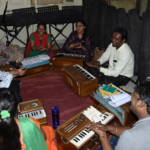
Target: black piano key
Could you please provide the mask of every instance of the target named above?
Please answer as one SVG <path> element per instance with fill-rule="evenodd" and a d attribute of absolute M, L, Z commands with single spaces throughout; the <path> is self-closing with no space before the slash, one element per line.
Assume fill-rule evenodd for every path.
<path fill-rule="evenodd" d="M 79 135 L 83 138 L 84 136 L 80 133 Z"/>
<path fill-rule="evenodd" d="M 79 141 L 81 140 L 77 137 L 75 138 Z"/>
<path fill-rule="evenodd" d="M 105 116 L 104 115 L 102 121 L 103 121 L 108 118 Z"/>
<path fill-rule="evenodd" d="M 101 124 L 101 121 L 97 122 Z"/>
<path fill-rule="evenodd" d="M 104 119 L 108 118 L 105 116 L 104 116 L 103 115 Z"/>
<path fill-rule="evenodd" d="M 87 129 L 83 130 L 88 133 L 89 133 L 89 130 Z"/>
<path fill-rule="evenodd" d="M 81 138 L 84 138 L 79 134 L 78 136 Z"/>
<path fill-rule="evenodd" d="M 79 142 L 74 138 L 73 140 L 76 142 Z"/>
<path fill-rule="evenodd" d="M 88 77 L 86 78 L 90 78 L 90 75 L 87 74 L 86 76 Z"/>
<path fill-rule="evenodd" d="M 84 137 L 85 135 L 83 133 L 79 133 Z"/>
<path fill-rule="evenodd" d="M 109 115 L 105 113 L 104 115 L 106 116 L 110 116 Z"/>
<path fill-rule="evenodd" d="M 82 134 L 87 135 L 83 130 L 82 133 Z"/>

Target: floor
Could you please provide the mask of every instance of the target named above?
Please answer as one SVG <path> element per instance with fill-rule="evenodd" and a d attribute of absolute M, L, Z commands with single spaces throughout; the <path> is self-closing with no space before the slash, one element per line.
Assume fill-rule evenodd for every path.
<path fill-rule="evenodd" d="M 52 71 L 45 73 L 34 77 L 21 79 L 21 95 L 24 101 L 34 99 L 40 99 L 42 102 L 44 106 L 44 108 L 48 117 L 48 124 L 52 125 L 52 123 L 51 110 L 52 106 L 58 106 L 60 111 L 60 124 L 62 124 L 84 109 L 90 105 L 92 105 L 94 103 L 91 97 L 82 98 L 75 93 L 71 88 L 71 87 L 64 82 L 63 77 L 61 72 L 55 71 Z"/>

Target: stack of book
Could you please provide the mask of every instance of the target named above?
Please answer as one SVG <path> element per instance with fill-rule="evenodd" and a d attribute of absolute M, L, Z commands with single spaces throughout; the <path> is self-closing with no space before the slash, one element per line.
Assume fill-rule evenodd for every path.
<path fill-rule="evenodd" d="M 108 102 L 111 106 L 116 107 L 118 107 L 126 103 L 131 101 L 131 96 L 125 92 L 116 87 L 112 85 L 103 85 L 105 86 L 101 86 L 103 87 L 99 89 L 100 92 L 105 99 L 107 99 L 105 98 L 109 99 L 109 102 Z"/>

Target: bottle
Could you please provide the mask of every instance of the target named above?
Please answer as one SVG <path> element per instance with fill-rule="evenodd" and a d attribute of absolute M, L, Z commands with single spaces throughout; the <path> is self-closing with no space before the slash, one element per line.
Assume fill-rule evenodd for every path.
<path fill-rule="evenodd" d="M 59 125 L 59 110 L 58 106 L 53 106 L 52 109 L 52 116 L 53 128 L 56 129 Z"/>

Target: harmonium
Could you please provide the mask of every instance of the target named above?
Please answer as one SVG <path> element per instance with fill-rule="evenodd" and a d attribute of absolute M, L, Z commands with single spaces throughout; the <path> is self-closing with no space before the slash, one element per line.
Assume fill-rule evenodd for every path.
<path fill-rule="evenodd" d="M 108 111 L 103 107 L 101 105 L 97 105 L 95 104 L 90 106 L 63 124 L 56 129 L 56 136 L 58 148 L 60 150 L 95 150 L 98 145 L 100 145 L 100 141 L 98 135 L 93 131 L 89 131 L 86 127 L 89 123 L 94 122 L 100 123 L 106 125 L 104 124 L 108 124 L 114 117 L 114 115 Z"/>
<path fill-rule="evenodd" d="M 41 125 L 46 125 L 48 124 L 47 119 L 46 113 L 44 109 L 43 105 L 41 101 L 37 99 L 32 100 L 26 101 L 25 101 L 18 104 L 18 118 L 21 117 L 31 117 L 39 121 Z"/>
<path fill-rule="evenodd" d="M 82 97 L 88 96 L 88 95 L 92 94 L 92 92 L 96 90 L 98 86 L 98 79 L 86 70 L 81 66 L 77 64 L 76 65 L 70 66 L 65 67 L 63 70 L 63 77 L 65 82 L 71 86 L 76 93 Z"/>
<path fill-rule="evenodd" d="M 69 66 L 76 64 L 78 64 L 82 66 L 83 66 L 84 61 L 85 59 L 85 55 L 72 54 L 68 53 L 69 54 L 65 53 L 59 53 L 51 59 L 52 64 L 55 68 L 59 68 L 60 69 L 64 67 Z"/>
<path fill-rule="evenodd" d="M 46 54 L 41 54 L 43 55 L 33 56 L 35 57 L 30 57 L 26 58 L 21 62 L 23 66 L 27 69 L 26 74 L 26 76 L 35 74 L 43 72 L 50 70 L 50 64 L 49 66 L 50 57 Z"/>
<path fill-rule="evenodd" d="M 20 62 L 16 63 L 18 62 L 8 62 L 10 63 L 4 66 L 0 66 L 0 70 L 5 71 L 9 71 L 14 69 L 18 69 L 21 67 L 19 66 L 24 66 L 27 70 L 25 76 L 25 77 L 33 75 L 39 73 L 44 72 L 50 70 L 51 66 L 50 68 L 49 61 L 50 59 L 48 55 L 44 54 L 42 55 L 31 57 L 25 58 Z"/>

